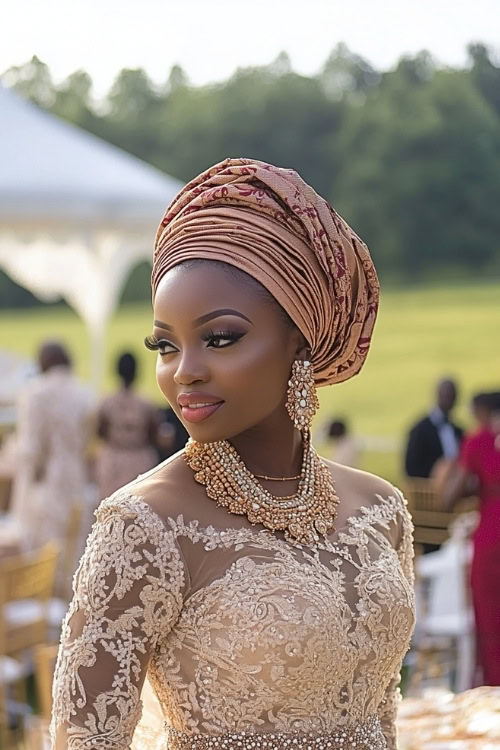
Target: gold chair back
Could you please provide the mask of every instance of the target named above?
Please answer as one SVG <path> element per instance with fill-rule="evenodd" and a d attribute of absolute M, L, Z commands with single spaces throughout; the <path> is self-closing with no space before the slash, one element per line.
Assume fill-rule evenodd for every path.
<path fill-rule="evenodd" d="M 41 715 L 48 721 L 50 721 L 52 709 L 52 683 L 58 651 L 58 645 L 42 645 L 35 648 L 35 672 L 37 691 Z"/>
<path fill-rule="evenodd" d="M 17 555 L 0 560 L 0 628 L 3 632 L 4 652 L 8 655 L 16 655 L 45 641 L 47 628 L 46 612 L 45 606 L 52 595 L 59 551 L 57 546 L 50 543 L 35 552 L 24 555 Z M 11 610 L 16 604 L 22 607 L 25 602 L 35 614 L 17 623 L 15 617 L 5 618 L 6 608 L 10 606 Z"/>
<path fill-rule="evenodd" d="M 464 511 L 469 511 L 474 508 L 477 501 L 473 498 L 465 498 L 457 508 L 455 512 L 443 511 L 441 498 L 432 479 L 408 478 L 405 485 L 405 492 L 408 502 L 408 506 L 415 527 L 414 534 L 414 544 L 431 544 L 440 545 L 450 537 L 449 528 L 454 519 Z"/>

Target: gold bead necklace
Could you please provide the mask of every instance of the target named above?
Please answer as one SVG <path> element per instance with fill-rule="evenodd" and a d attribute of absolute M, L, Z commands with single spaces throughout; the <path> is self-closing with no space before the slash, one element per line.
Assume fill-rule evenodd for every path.
<path fill-rule="evenodd" d="M 260 485 L 255 476 L 247 468 L 232 445 L 227 441 L 202 444 L 190 439 L 185 447 L 185 459 L 194 472 L 194 479 L 205 486 L 207 495 L 232 513 L 246 515 L 250 523 L 263 525 L 272 531 L 283 531 L 288 541 L 301 544 L 311 544 L 335 530 L 334 524 L 339 500 L 330 471 L 321 460 L 306 434 L 304 438 L 304 448 L 302 466 L 297 493 L 283 498 L 273 495 Z"/>
<path fill-rule="evenodd" d="M 265 475 L 255 474 L 253 476 L 259 479 L 270 481 L 277 481 L 281 482 L 298 480 L 302 477 L 300 474 L 295 476 L 289 477 L 273 477 Z"/>

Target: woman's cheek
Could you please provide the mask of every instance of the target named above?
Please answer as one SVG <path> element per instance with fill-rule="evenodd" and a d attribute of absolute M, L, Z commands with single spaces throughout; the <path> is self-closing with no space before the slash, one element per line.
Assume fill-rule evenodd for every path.
<path fill-rule="evenodd" d="M 170 372 L 171 368 L 166 365 L 161 355 L 158 355 L 156 365 L 156 380 L 159 387 L 164 396 L 169 400 L 169 391 L 173 390 L 174 383 L 173 380 L 173 373 Z"/>

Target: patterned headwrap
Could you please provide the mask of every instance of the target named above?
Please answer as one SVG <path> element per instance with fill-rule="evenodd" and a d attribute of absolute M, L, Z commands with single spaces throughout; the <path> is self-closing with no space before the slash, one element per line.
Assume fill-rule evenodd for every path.
<path fill-rule="evenodd" d="M 379 284 L 367 247 L 340 216 L 294 170 L 278 168 L 263 162 L 242 158 L 227 159 L 204 172 L 185 186 L 169 206 L 157 232 L 153 263 L 152 285 L 154 295 L 165 272 L 183 261 L 198 258 L 219 260 L 239 268 L 260 282 L 285 310 L 304 336 L 311 349 L 311 358 L 316 384 L 320 386 L 344 381 L 359 372 L 366 358 L 378 308 Z"/>

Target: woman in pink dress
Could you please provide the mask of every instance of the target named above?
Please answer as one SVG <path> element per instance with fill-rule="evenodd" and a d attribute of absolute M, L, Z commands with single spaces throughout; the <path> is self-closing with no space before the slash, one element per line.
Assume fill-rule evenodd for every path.
<path fill-rule="evenodd" d="M 478 662 L 481 669 L 484 684 L 500 686 L 500 587 L 497 583 L 500 579 L 500 393 L 491 393 L 489 397 L 489 420 L 474 433 L 466 437 L 462 445 L 458 466 L 444 498 L 450 508 L 465 494 L 473 478 L 477 480 L 480 503 L 480 520 L 474 536 L 474 552 L 471 576 L 471 583 L 476 624 Z"/>
<path fill-rule="evenodd" d="M 158 411 L 155 406 L 135 393 L 133 387 L 136 375 L 136 359 L 131 353 L 124 353 L 119 357 L 117 371 L 123 385 L 118 392 L 106 398 L 100 406 L 98 418 L 98 432 L 103 441 L 96 459 L 96 475 L 100 498 L 105 498 L 119 488 L 155 466 L 158 462 L 158 456 L 155 445 L 159 419 Z"/>

